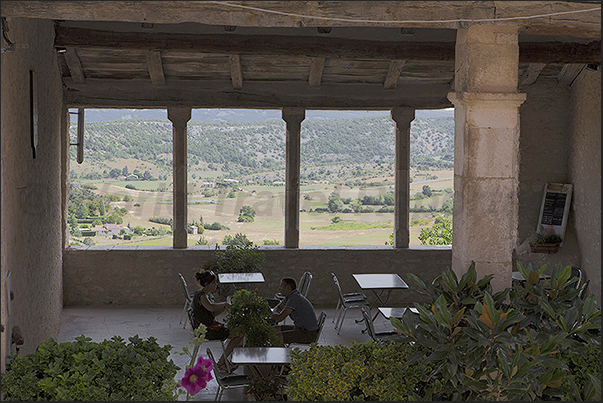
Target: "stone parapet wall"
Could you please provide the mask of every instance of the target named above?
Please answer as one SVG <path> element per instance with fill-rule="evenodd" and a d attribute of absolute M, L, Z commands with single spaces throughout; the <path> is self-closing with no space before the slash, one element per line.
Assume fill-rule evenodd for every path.
<path fill-rule="evenodd" d="M 91 246 L 87 248 L 70 248 L 64 252 L 64 306 L 117 304 L 122 305 L 163 305 L 182 304 L 184 300 L 177 273 L 182 273 L 191 291 L 198 289 L 193 274 L 213 258 L 215 249 L 207 246 L 188 247 L 185 251 L 168 247 L 142 247 L 128 248 Z M 331 277 L 331 271 L 337 275 L 344 292 L 361 291 L 353 278 L 352 273 L 398 273 L 404 278 L 405 273 L 415 273 L 430 281 L 451 265 L 451 247 L 416 247 L 409 249 L 394 249 L 390 247 L 304 247 L 293 250 L 278 246 L 262 246 L 258 248 L 266 258 L 263 270 L 266 282 L 255 287 L 264 297 L 272 297 L 278 290 L 280 279 L 286 276 L 298 279 L 304 271 L 312 271 L 313 277 L 307 297 L 318 307 L 335 307 L 337 300 L 336 290 Z M 406 290 L 392 292 L 389 303 L 401 306 L 420 300 L 420 296 Z M 372 292 L 366 291 L 372 299 Z"/>

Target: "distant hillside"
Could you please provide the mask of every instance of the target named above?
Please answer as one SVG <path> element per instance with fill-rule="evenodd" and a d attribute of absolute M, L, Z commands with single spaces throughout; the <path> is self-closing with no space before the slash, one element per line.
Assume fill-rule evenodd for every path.
<path fill-rule="evenodd" d="M 242 174 L 285 169 L 285 123 L 280 119 L 249 122 L 189 122 L 188 161 L 191 166 L 202 164 L 218 164 L 226 171 Z M 301 143 L 302 164 L 306 166 L 317 166 L 347 164 L 358 164 L 394 161 L 394 124 L 388 115 L 350 119 L 305 120 L 302 124 Z M 119 120 L 104 122 L 85 122 L 85 161 L 89 164 L 94 163 L 97 170 L 109 167 L 107 163 L 116 159 L 134 159 L 150 163 L 166 173 L 171 172 L 172 158 L 172 130 L 170 121 L 160 120 Z M 411 125 L 411 164 L 420 164 L 450 169 L 453 152 L 454 122 L 451 117 L 437 118 L 416 118 Z M 76 150 L 72 147 L 73 157 Z M 76 128 L 72 127 L 73 136 Z"/>

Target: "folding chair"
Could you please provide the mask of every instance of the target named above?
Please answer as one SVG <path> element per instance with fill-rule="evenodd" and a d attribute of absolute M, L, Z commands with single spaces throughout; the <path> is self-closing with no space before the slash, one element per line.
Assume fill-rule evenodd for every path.
<path fill-rule="evenodd" d="M 367 309 L 361 308 L 362 315 L 366 326 L 366 330 L 372 339 L 377 342 L 381 342 L 391 340 L 398 338 L 398 334 L 394 331 L 380 332 L 375 332 L 374 325 Z"/>
<path fill-rule="evenodd" d="M 217 367 L 217 363 L 210 348 L 207 348 L 206 351 L 208 357 L 212 360 L 213 366 L 213 370 L 214 376 L 218 384 L 218 389 L 215 396 L 214 401 L 220 401 L 222 397 L 224 390 L 227 389 L 243 388 L 249 386 L 250 382 L 248 375 L 230 374 L 223 374 Z"/>
<path fill-rule="evenodd" d="M 181 318 L 180 323 L 183 323 L 184 316 L 187 312 L 187 309 L 191 307 L 192 305 L 193 298 L 193 294 L 189 291 L 186 281 L 181 273 L 178 273 L 179 278 L 182 290 L 183 293 L 185 297 L 185 301 L 183 309 L 183 313 Z M 186 321 L 184 321 L 183 329 L 184 328 L 186 328 Z M 191 330 L 192 328 L 192 321 L 191 323 Z"/>
<path fill-rule="evenodd" d="M 361 293 L 350 293 L 344 294 L 341 289 L 337 276 L 333 273 L 331 273 L 333 281 L 335 285 L 337 291 L 338 299 L 338 304 L 335 312 L 337 313 L 339 311 L 335 325 L 335 328 L 339 328 L 337 334 L 340 334 L 341 327 L 343 323 L 348 309 L 355 308 L 362 308 L 364 307 L 369 308 L 370 305 L 367 298 L 365 294 Z"/>

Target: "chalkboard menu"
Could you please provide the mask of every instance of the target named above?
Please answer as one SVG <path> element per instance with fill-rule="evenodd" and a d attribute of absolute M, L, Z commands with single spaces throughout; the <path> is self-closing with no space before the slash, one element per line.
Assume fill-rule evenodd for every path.
<path fill-rule="evenodd" d="M 547 192 L 545 195 L 544 207 L 542 215 L 541 224 L 544 225 L 551 225 L 558 226 L 562 225 L 567 195 L 566 193 L 557 193 Z"/>
<path fill-rule="evenodd" d="M 547 183 L 545 187 L 537 230 L 539 232 L 554 232 L 563 238 L 568 217 L 572 191 L 572 184 L 551 183 Z"/>

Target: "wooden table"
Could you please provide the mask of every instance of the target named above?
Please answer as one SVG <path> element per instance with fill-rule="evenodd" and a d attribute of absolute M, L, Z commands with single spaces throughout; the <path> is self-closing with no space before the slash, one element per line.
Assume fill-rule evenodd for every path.
<path fill-rule="evenodd" d="M 373 274 L 352 274 L 352 275 L 362 290 L 371 290 L 375 296 L 375 298 L 369 307 L 369 311 L 375 307 L 378 303 L 382 306 L 386 305 L 391 293 L 395 289 L 408 289 L 408 285 L 404 281 L 398 274 L 392 273 L 377 273 Z M 379 312 L 378 311 L 372 319 L 374 321 Z M 382 297 L 385 292 L 385 296 L 383 299 Z"/>
<path fill-rule="evenodd" d="M 258 273 L 252 272 L 254 273 L 218 273 L 218 279 L 219 283 L 224 284 L 229 284 L 252 283 L 263 283 L 265 280 L 263 274 L 258 272 Z"/>

